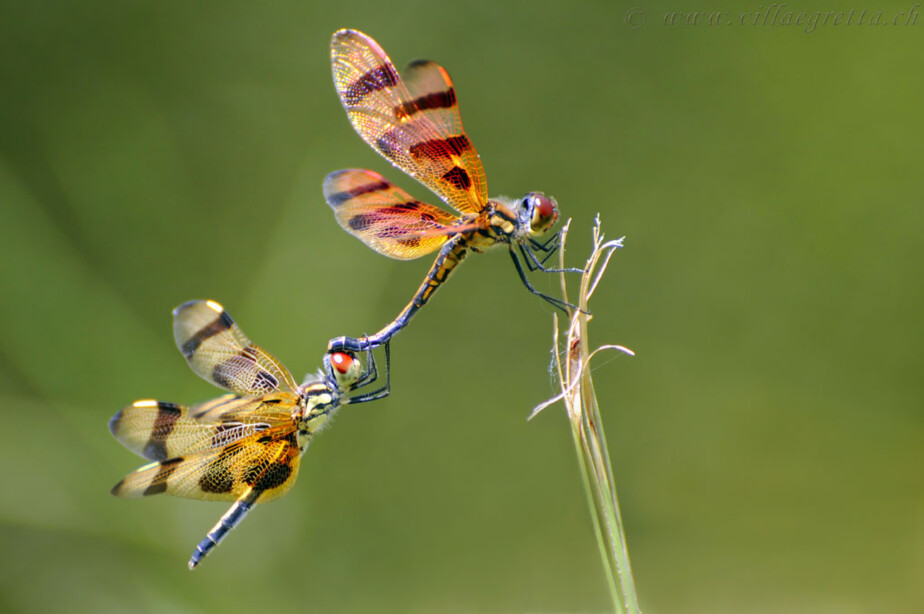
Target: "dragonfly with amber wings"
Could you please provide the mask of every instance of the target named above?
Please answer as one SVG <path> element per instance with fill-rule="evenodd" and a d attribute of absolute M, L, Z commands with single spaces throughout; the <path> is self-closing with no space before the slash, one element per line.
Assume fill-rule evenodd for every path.
<path fill-rule="evenodd" d="M 385 386 L 373 392 L 349 394 L 374 382 L 378 376 L 372 353 L 368 351 L 365 368 L 352 352 L 328 352 L 324 358 L 324 368 L 298 386 L 285 366 L 264 350 L 250 341 L 219 303 L 213 301 L 191 301 L 174 309 L 174 332 L 176 343 L 195 374 L 232 393 L 193 407 L 154 400 L 140 400 L 120 410 L 110 421 L 110 432 L 129 450 L 152 461 L 127 476 L 111 490 L 118 497 L 143 497 L 162 493 L 194 499 L 235 502 L 195 549 L 188 565 L 191 570 L 240 522 L 256 503 L 266 502 L 285 494 L 296 481 L 301 456 L 314 436 L 341 405 L 376 400 L 390 394 L 389 353 L 386 345 Z"/>
<path fill-rule="evenodd" d="M 333 34 L 331 49 L 334 83 L 345 111 L 361 138 L 392 164 L 433 191 L 459 215 L 419 201 L 372 170 L 345 169 L 326 176 L 323 192 L 341 227 L 376 251 L 394 259 L 409 260 L 440 250 L 437 257 L 415 295 L 393 321 L 374 334 L 358 339 L 346 337 L 332 338 L 328 349 L 358 351 L 381 345 L 404 327 L 470 252 L 479 253 L 494 245 L 506 244 L 520 278 L 528 290 L 559 308 L 573 307 L 532 287 L 523 269 L 562 272 L 543 265 L 559 245 L 559 234 L 542 243 L 537 238 L 549 232 L 559 216 L 555 200 L 539 192 L 531 192 L 519 199 L 488 198 L 486 177 L 479 155 L 463 129 L 455 90 L 446 69 L 431 61 L 414 61 L 400 75 L 383 49 L 370 36 L 356 30 L 342 29 Z"/>

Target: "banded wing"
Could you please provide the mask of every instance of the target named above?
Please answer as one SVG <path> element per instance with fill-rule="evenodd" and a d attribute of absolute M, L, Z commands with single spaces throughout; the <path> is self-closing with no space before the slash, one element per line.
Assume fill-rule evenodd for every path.
<path fill-rule="evenodd" d="M 206 449 L 146 465 L 127 476 L 112 489 L 112 495 L 131 498 L 165 493 L 174 496 L 204 500 L 227 501 L 236 500 L 249 493 L 255 493 L 263 501 L 271 500 L 285 493 L 294 484 L 299 467 L 300 453 L 292 421 L 270 426 L 226 445 Z M 212 434 L 221 436 L 219 425 L 212 425 Z"/>
<path fill-rule="evenodd" d="M 259 420 L 261 416 L 290 416 L 293 405 L 298 404 L 299 398 L 289 392 L 283 391 L 257 398 L 243 397 L 232 394 L 225 395 L 196 405 L 189 409 L 189 415 L 199 423 L 211 423 L 235 421 L 245 421 L 252 416 Z"/>
<path fill-rule="evenodd" d="M 326 177 L 323 187 L 325 199 L 334 211 L 336 219 L 342 228 L 379 253 L 400 260 L 414 259 L 439 249 L 448 239 L 450 235 L 459 232 L 460 228 L 452 225 L 460 219 L 436 207 L 416 200 L 411 195 L 390 183 L 377 173 L 367 170 L 349 169 L 334 172 Z"/>
<path fill-rule="evenodd" d="M 291 421 L 291 411 L 299 399 L 290 393 L 280 393 L 272 397 L 257 399 L 243 398 L 229 395 L 192 408 L 156 400 L 140 400 L 114 414 L 108 425 L 113 436 L 129 450 L 150 460 L 162 461 L 180 456 L 223 447 L 267 429 L 272 425 Z"/>
<path fill-rule="evenodd" d="M 479 213 L 488 201 L 486 177 L 479 155 L 463 130 L 454 88 L 447 72 L 437 64 L 427 61 L 413 62 L 406 70 L 403 80 L 382 48 L 370 37 L 358 31 L 343 28 L 333 35 L 331 46 L 333 77 L 338 94 L 352 124 L 362 139 L 394 165 L 429 188 L 455 209 L 464 213 Z"/>
<path fill-rule="evenodd" d="M 176 344 L 194 372 L 203 378 L 238 395 L 254 397 L 266 395 L 280 390 L 294 392 L 297 387 L 289 371 L 277 359 L 249 340 L 240 328 L 217 301 L 200 301 L 185 302 L 174 310 L 174 333 Z"/>

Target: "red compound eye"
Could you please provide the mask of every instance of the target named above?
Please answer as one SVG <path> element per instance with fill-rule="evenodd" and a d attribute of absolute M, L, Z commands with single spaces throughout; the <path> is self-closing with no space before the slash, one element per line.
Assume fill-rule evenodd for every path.
<path fill-rule="evenodd" d="M 538 215 L 543 219 L 547 219 L 551 217 L 557 217 L 557 210 L 555 203 L 549 198 L 543 194 L 536 194 L 535 198 L 537 202 L 536 209 L 538 211 Z"/>
<path fill-rule="evenodd" d="M 331 365 L 341 374 L 346 374 L 353 366 L 356 361 L 354 357 L 344 352 L 336 352 L 331 355 Z"/>
<path fill-rule="evenodd" d="M 557 203 L 551 198 L 539 192 L 532 192 L 524 199 L 523 203 L 527 210 L 529 217 L 529 233 L 534 236 L 545 234 L 556 222 L 558 215 Z"/>

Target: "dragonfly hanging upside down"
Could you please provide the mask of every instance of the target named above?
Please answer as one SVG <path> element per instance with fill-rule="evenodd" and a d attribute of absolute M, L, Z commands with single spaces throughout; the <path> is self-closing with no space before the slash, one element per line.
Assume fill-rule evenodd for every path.
<path fill-rule="evenodd" d="M 112 488 L 112 495 L 131 498 L 161 494 L 204 500 L 235 502 L 195 549 L 188 565 L 191 570 L 242 520 L 255 504 L 269 501 L 286 493 L 296 481 L 301 456 L 315 434 L 325 426 L 334 412 L 343 404 L 368 402 L 390 394 L 389 348 L 386 344 L 385 387 L 362 394 L 349 394 L 374 382 L 378 376 L 371 351 L 367 353 L 365 369 L 351 352 L 330 352 L 324 356 L 324 367 L 317 375 L 309 375 L 299 387 L 284 364 L 250 341 L 218 302 L 193 300 L 174 309 L 174 331 L 176 343 L 195 373 L 232 393 L 196 406 L 188 407 L 158 400 L 140 400 L 120 410 L 109 422 L 110 431 L 126 448 L 154 462 L 135 470 Z"/>

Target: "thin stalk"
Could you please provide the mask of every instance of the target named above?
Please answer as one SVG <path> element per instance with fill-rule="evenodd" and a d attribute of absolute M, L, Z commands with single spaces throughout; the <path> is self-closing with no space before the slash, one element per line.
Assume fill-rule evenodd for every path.
<path fill-rule="evenodd" d="M 615 349 L 629 355 L 635 355 L 630 349 L 616 345 L 603 346 L 591 351 L 588 340 L 588 322 L 592 319 L 588 304 L 602 277 L 615 250 L 622 247 L 622 238 L 604 243 L 598 216 L 593 231 L 593 250 L 583 270 L 576 310 L 568 311 L 569 325 L 564 337 L 560 333 L 557 314 L 553 323 L 555 365 L 562 392 L 533 410 L 530 419 L 543 409 L 560 400 L 564 402 L 571 426 L 580 470 L 603 565 L 615 611 L 621 614 L 641 614 L 638 602 L 603 425 L 591 375 L 590 360 L 602 349 Z M 561 233 L 560 268 L 564 269 L 564 252 L 570 220 Z M 567 284 L 564 272 L 561 278 L 563 298 L 568 301 Z"/>

